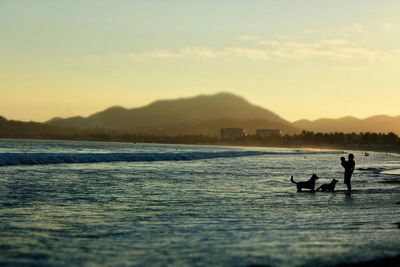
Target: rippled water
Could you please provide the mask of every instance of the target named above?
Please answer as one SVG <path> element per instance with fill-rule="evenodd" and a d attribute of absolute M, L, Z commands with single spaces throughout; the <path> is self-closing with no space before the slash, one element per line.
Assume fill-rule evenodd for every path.
<path fill-rule="evenodd" d="M 38 160 L 22 165 L 17 162 L 0 167 L 0 266 L 244 266 L 255 264 L 275 266 L 327 266 L 338 263 L 351 262 L 396 254 L 400 249 L 400 231 L 395 223 L 400 221 L 400 189 L 395 169 L 400 169 L 400 158 L 396 155 L 370 153 L 371 157 L 364 157 L 361 152 L 355 152 L 357 168 L 353 178 L 354 194 L 345 194 L 339 157 L 345 156 L 345 152 L 315 151 L 280 149 L 208 147 L 204 146 L 156 145 L 113 143 L 24 141 L 0 140 L 0 161 L 11 154 L 28 153 L 45 153 L 52 156 L 83 154 L 148 153 L 152 161 L 107 162 L 107 158 L 96 162 L 47 164 Z M 328 182 L 333 178 L 339 179 L 336 193 L 298 193 L 289 179 L 292 174 L 296 180 L 305 180 L 314 172 L 321 178 L 317 184 Z M 190 154 L 193 158 L 165 158 L 169 154 Z M 207 153 L 208 158 L 196 158 L 197 153 Z"/>

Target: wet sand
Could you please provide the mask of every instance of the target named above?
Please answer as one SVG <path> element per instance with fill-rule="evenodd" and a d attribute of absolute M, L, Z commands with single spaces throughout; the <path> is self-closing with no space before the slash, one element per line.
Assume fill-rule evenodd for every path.
<path fill-rule="evenodd" d="M 400 254 L 399 256 L 391 257 L 387 257 L 374 260 L 356 263 L 352 263 L 335 265 L 334 267 L 375 267 L 379 266 L 390 267 L 399 267 L 400 265 Z"/>

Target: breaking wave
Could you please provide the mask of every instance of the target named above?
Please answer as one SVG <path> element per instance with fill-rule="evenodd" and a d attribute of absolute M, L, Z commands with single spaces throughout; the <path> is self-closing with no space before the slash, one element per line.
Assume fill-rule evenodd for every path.
<path fill-rule="evenodd" d="M 131 153 L 0 153 L 0 166 L 21 165 L 33 165 L 56 164 L 92 163 L 123 162 L 157 161 L 182 161 L 197 160 L 219 158 L 227 158 L 253 156 L 267 154 L 267 152 L 257 151 L 224 151 L 222 152 L 179 152 L 175 153 L 171 152 Z"/>

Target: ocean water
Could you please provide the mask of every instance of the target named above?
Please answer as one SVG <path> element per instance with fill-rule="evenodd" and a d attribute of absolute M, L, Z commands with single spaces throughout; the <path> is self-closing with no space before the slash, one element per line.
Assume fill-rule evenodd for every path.
<path fill-rule="evenodd" d="M 349 151 L 330 151 L 237 147 L 140 144 L 122 143 L 0 140 L 0 266 L 248 266 L 252 265 L 275 266 L 326 266 L 396 255 L 400 252 L 400 213 L 399 180 L 400 158 L 397 154 L 371 153 L 368 158 L 355 150 L 356 170 L 352 178 L 353 194 L 346 194 L 339 158 Z M 315 172 L 320 178 L 316 185 L 329 182 L 333 178 L 339 179 L 335 193 L 297 193 L 295 185 L 290 182 L 290 175 L 296 180 L 306 180 Z"/>

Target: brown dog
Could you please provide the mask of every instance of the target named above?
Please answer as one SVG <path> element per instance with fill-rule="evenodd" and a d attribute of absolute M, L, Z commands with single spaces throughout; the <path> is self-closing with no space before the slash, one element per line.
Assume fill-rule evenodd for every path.
<path fill-rule="evenodd" d="M 297 186 L 297 191 L 300 192 L 303 188 L 308 189 L 310 189 L 312 193 L 313 192 L 315 191 L 315 183 L 318 178 L 319 180 L 319 177 L 315 174 L 314 173 L 308 181 L 305 181 L 295 182 L 292 175 L 291 178 L 291 182 L 296 184 Z"/>

